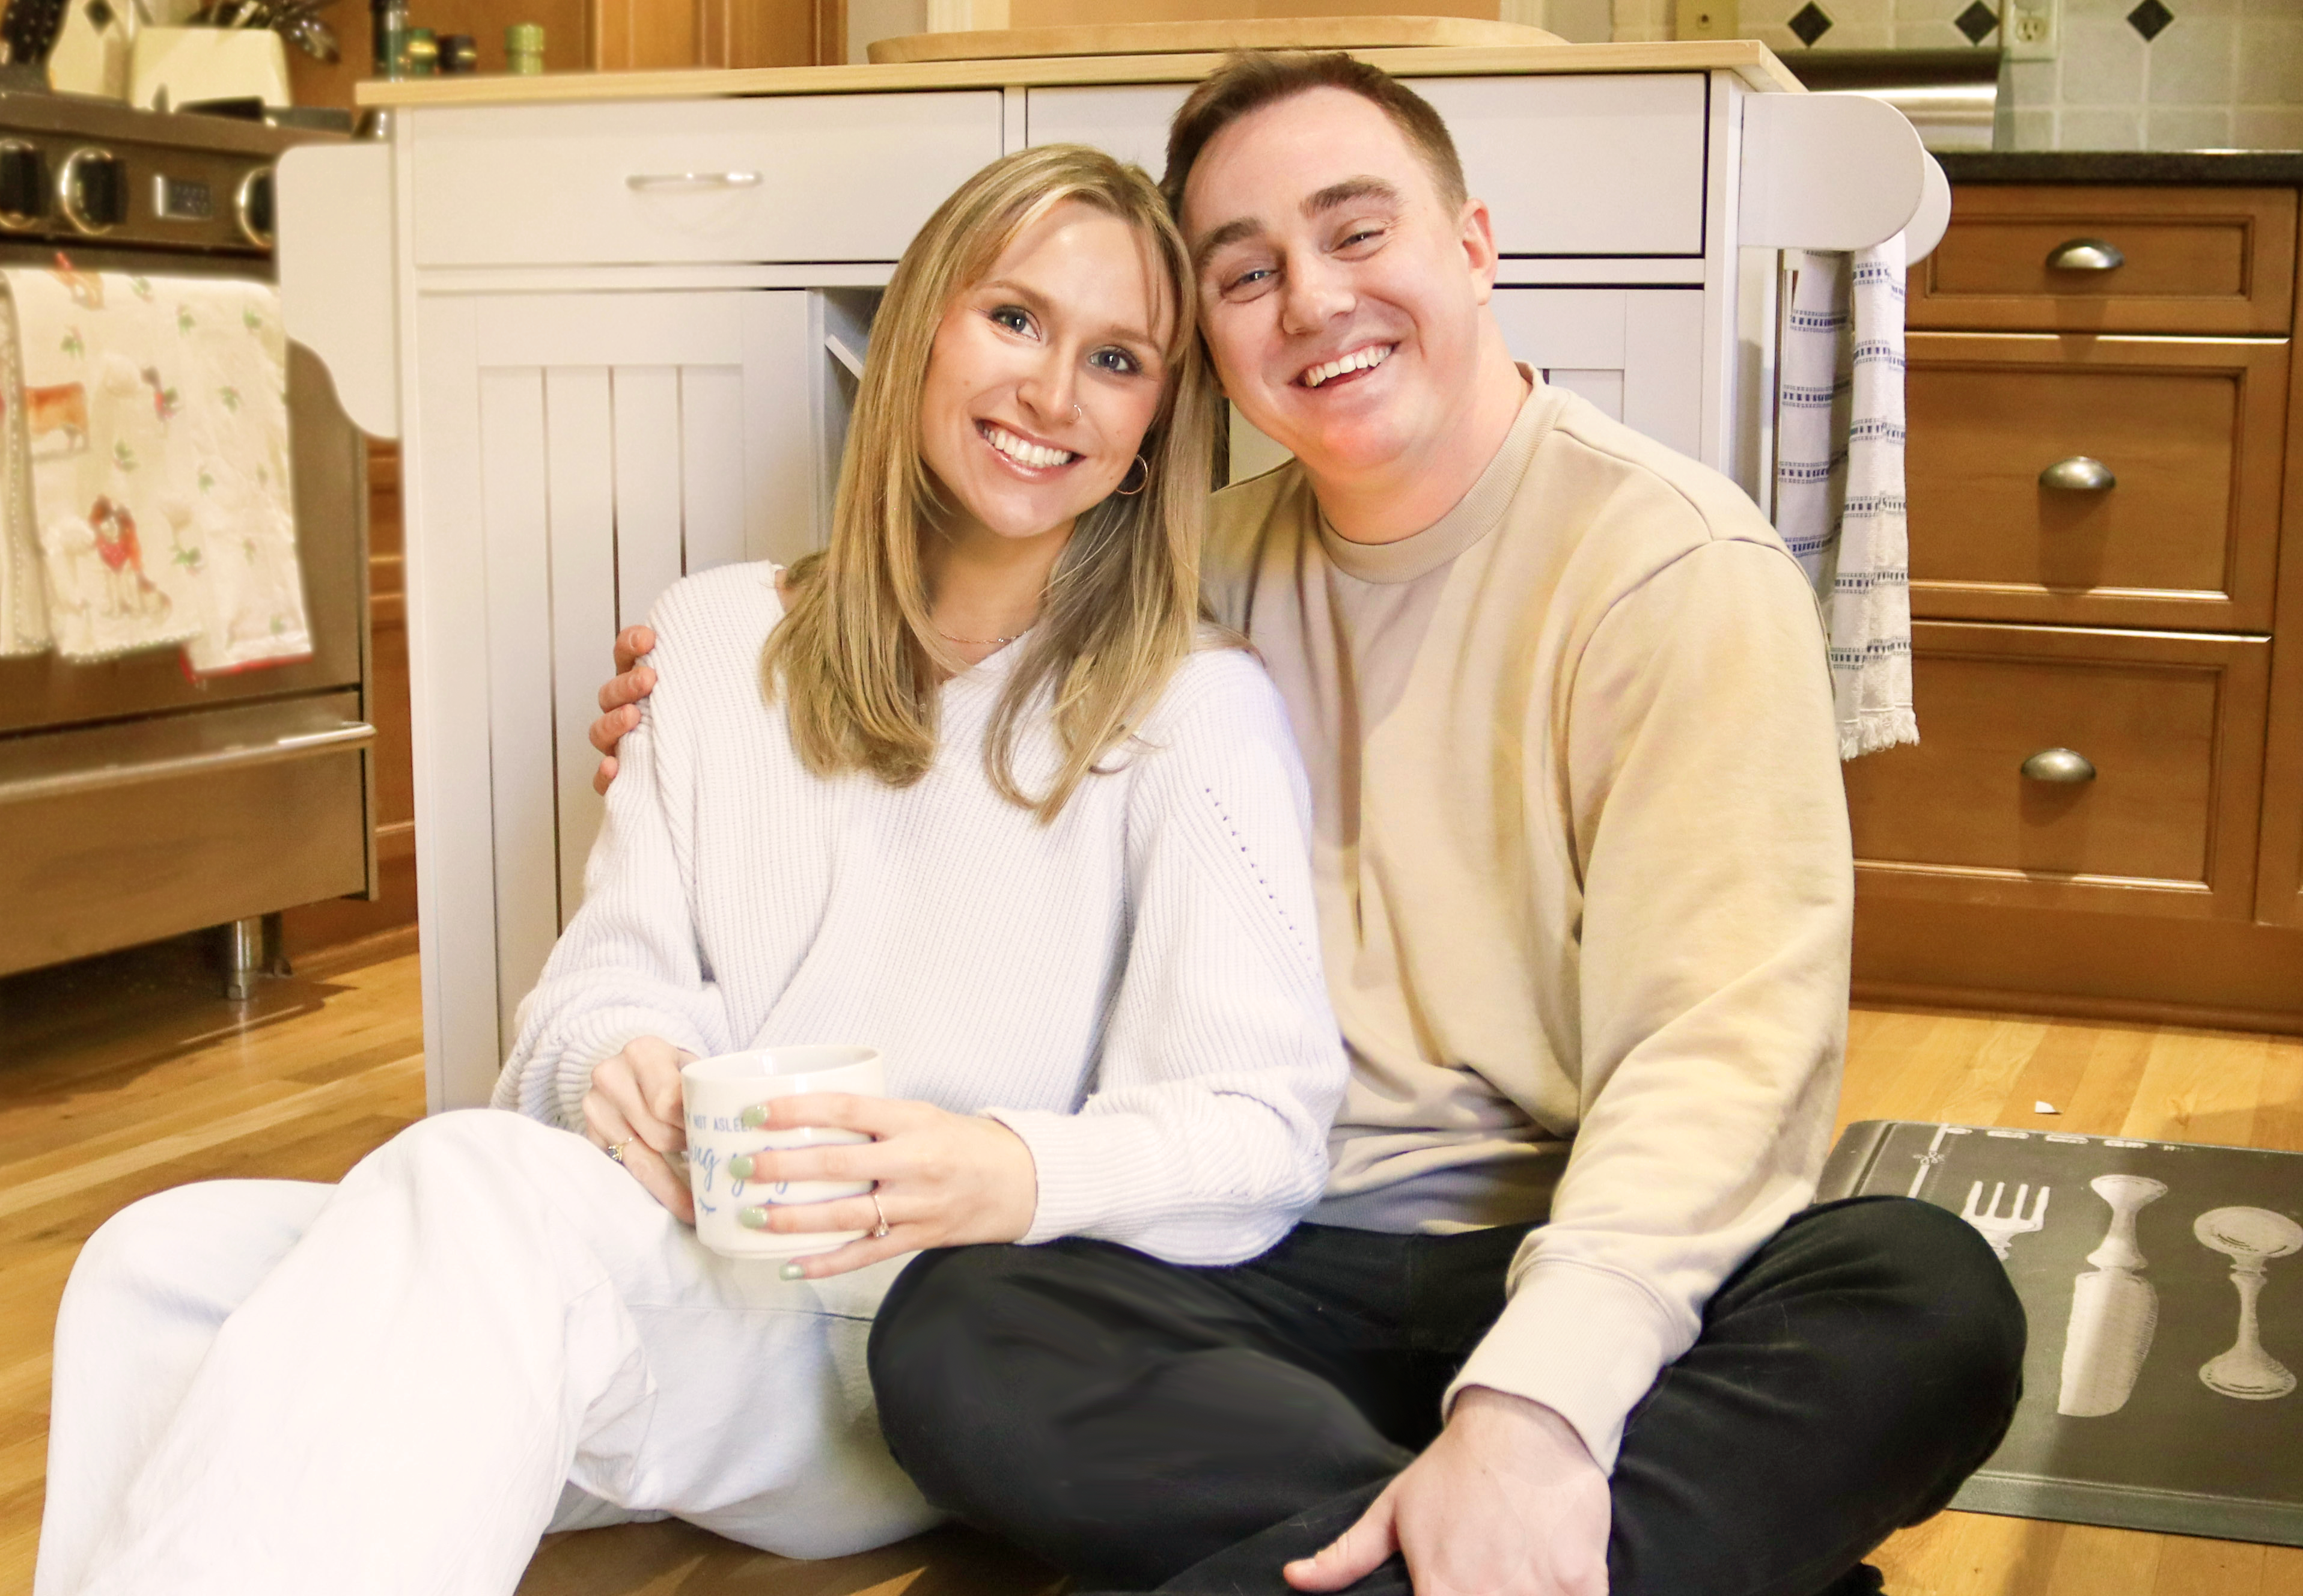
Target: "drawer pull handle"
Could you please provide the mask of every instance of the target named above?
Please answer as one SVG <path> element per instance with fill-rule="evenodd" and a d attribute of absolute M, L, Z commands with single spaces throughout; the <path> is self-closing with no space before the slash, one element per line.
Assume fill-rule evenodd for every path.
<path fill-rule="evenodd" d="M 762 175 L 756 172 L 726 172 L 641 174 L 627 176 L 627 186 L 636 191 L 655 191 L 744 189 L 758 186 Z"/>
<path fill-rule="evenodd" d="M 2041 487 L 2067 491 L 2102 492 L 2116 487 L 2115 475 L 2103 463 L 2090 457 L 2081 455 L 2066 458 L 2042 469 L 2037 479 Z"/>
<path fill-rule="evenodd" d="M 2020 773 L 2028 780 L 2060 784 L 2079 784 L 2095 780 L 2096 768 L 2082 755 L 2072 749 L 2055 747 L 2035 753 L 2022 763 Z"/>
<path fill-rule="evenodd" d="M 2125 264 L 2123 253 L 2113 244 L 2100 239 L 2083 238 L 2068 241 L 2053 250 L 2046 258 L 2046 266 L 2050 270 L 2067 271 L 2106 272 L 2117 269 Z"/>

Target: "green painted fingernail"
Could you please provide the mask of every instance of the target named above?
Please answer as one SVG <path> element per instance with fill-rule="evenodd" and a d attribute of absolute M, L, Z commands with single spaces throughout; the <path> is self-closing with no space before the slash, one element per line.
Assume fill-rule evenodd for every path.
<path fill-rule="evenodd" d="M 765 1124 L 769 1117 L 768 1107 L 763 1104 L 756 1104 L 745 1108 L 740 1116 L 742 1124 L 748 1128 L 756 1128 Z"/>
<path fill-rule="evenodd" d="M 730 1174 L 738 1179 L 747 1180 L 753 1178 L 755 1166 L 753 1155 L 738 1154 L 730 1159 L 728 1167 Z"/>
<path fill-rule="evenodd" d="M 743 1227 L 756 1230 L 768 1229 L 769 1211 L 763 1207 L 748 1207 L 738 1211 L 738 1221 Z"/>
<path fill-rule="evenodd" d="M 788 1262 L 782 1266 L 780 1271 L 780 1278 L 785 1280 L 798 1280 L 806 1278 L 803 1266 L 797 1262 Z"/>

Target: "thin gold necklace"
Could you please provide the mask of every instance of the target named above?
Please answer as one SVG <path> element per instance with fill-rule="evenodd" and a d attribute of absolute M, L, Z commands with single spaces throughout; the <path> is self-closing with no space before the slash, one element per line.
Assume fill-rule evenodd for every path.
<path fill-rule="evenodd" d="M 977 639 L 958 637 L 940 631 L 939 635 L 948 641 L 967 646 L 994 646 L 1010 645 L 1021 635 L 994 638 L 990 639 Z"/>

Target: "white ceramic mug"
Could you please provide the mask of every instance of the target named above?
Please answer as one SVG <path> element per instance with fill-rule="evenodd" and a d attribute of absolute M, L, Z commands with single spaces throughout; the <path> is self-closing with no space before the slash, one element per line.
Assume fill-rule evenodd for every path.
<path fill-rule="evenodd" d="M 872 1137 L 847 1130 L 806 1127 L 770 1131 L 747 1123 L 747 1111 L 780 1096 L 822 1093 L 885 1095 L 883 1070 L 878 1051 L 860 1046 L 814 1045 L 763 1048 L 692 1061 L 682 1068 L 688 1169 L 699 1239 L 712 1250 L 734 1258 L 788 1259 L 828 1251 L 867 1234 L 864 1231 L 787 1233 L 748 1228 L 740 1221 L 745 1210 L 819 1202 L 868 1194 L 873 1183 L 820 1181 L 763 1183 L 737 1178 L 728 1166 L 738 1155 L 816 1145 L 865 1143 Z"/>

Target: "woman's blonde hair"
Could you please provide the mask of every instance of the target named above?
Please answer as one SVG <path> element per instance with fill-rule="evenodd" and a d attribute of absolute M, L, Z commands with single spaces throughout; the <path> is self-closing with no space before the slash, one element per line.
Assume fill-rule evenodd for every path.
<path fill-rule="evenodd" d="M 769 694 L 784 696 L 793 743 L 807 768 L 823 776 L 860 769 L 897 788 L 923 777 L 934 757 L 941 680 L 967 667 L 933 628 L 921 545 L 940 505 L 920 448 L 923 388 L 938 327 L 957 297 L 988 274 L 1016 237 L 1061 204 L 1080 203 L 1125 222 L 1143 238 L 1170 299 L 1174 326 L 1163 351 L 1167 386 L 1140 451 L 1148 469 L 1141 493 L 1112 495 L 1083 513 L 1050 576 L 1042 612 L 995 710 L 985 747 L 986 773 L 1000 795 L 1050 821 L 1106 754 L 1128 737 L 1194 646 L 1199 610 L 1199 560 L 1212 464 L 1212 401 L 1196 331 L 1191 259 L 1154 183 L 1140 169 L 1089 147 L 1051 144 L 1012 154 L 975 173 L 940 207 L 903 255 L 878 311 L 840 469 L 829 547 L 791 568 L 787 617 L 771 636 L 763 663 Z M 1050 689 L 1062 763 L 1044 793 L 1024 793 L 1013 770 L 1017 728 L 1041 690 Z"/>

